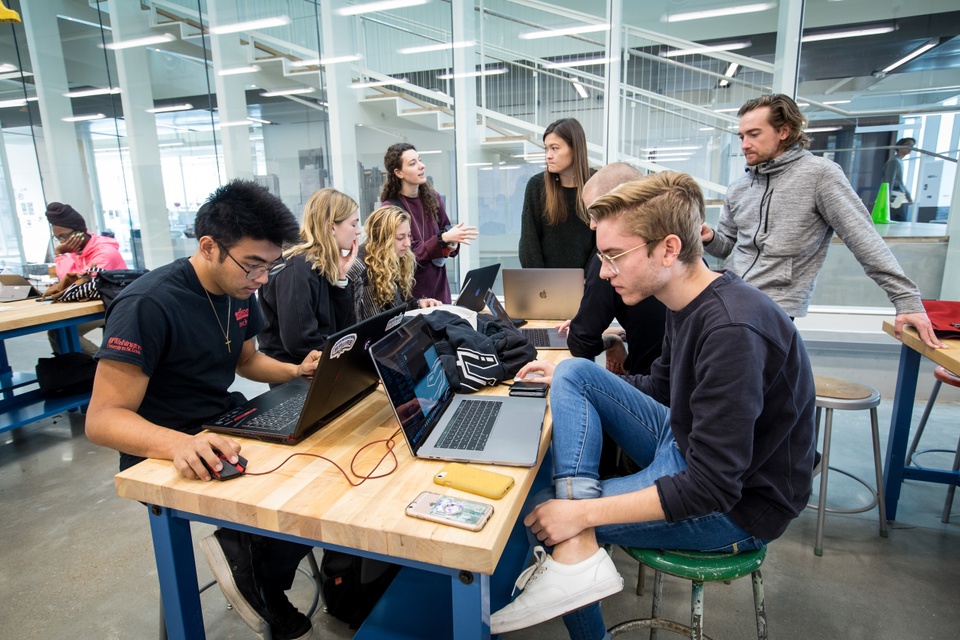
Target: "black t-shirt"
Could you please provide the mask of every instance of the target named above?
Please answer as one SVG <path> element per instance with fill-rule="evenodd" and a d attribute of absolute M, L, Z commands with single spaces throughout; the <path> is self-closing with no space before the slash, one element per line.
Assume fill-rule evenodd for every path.
<path fill-rule="evenodd" d="M 254 338 L 264 324 L 258 304 L 254 299 L 240 300 L 210 294 L 210 301 L 189 260 L 184 258 L 147 273 L 124 289 L 111 305 L 106 316 L 103 344 L 96 357 L 136 365 L 150 378 L 143 400 L 136 412 L 143 418 L 156 424 L 190 434 L 199 432 L 202 421 L 235 406 L 244 400 L 240 394 L 231 394 L 228 390 L 233 381 L 244 341 Z M 121 470 L 144 459 L 121 452 Z M 231 343 L 228 351 L 221 325 L 227 328 Z"/>

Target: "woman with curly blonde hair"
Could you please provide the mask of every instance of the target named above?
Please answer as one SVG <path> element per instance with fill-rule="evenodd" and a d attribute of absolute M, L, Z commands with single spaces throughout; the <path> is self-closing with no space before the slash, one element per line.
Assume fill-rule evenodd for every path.
<path fill-rule="evenodd" d="M 286 267 L 260 288 L 260 304 L 265 320 L 265 327 L 258 336 L 261 351 L 283 362 L 300 363 L 311 350 L 322 348 L 327 336 L 356 323 L 351 292 L 347 285 L 347 273 L 356 260 L 361 229 L 357 203 L 350 197 L 332 188 L 315 191 L 306 204 L 300 234 L 302 242 L 287 249 L 284 253 Z"/>
<path fill-rule="evenodd" d="M 358 322 L 391 308 L 404 304 L 410 309 L 441 305 L 441 301 L 431 298 L 415 299 L 413 293 L 416 260 L 411 249 L 411 219 L 409 213 L 397 206 L 384 206 L 373 212 L 367 219 L 364 226 L 366 241 L 359 249 L 357 259 L 349 271 L 348 278 L 353 293 L 354 311 Z"/>

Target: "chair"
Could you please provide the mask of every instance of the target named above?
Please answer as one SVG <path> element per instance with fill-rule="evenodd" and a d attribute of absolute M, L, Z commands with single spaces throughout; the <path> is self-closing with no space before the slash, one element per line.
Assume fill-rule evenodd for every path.
<path fill-rule="evenodd" d="M 758 640 L 766 640 L 767 636 L 762 577 L 760 569 L 766 553 L 766 548 L 738 553 L 720 553 L 689 551 L 667 551 L 626 547 L 621 548 L 640 563 L 640 572 L 646 564 L 655 569 L 652 612 L 651 617 L 632 620 L 618 624 L 608 630 L 612 637 L 635 629 L 651 629 L 650 640 L 657 640 L 659 628 L 698 640 L 706 637 L 703 633 L 703 586 L 705 582 L 730 581 L 748 575 L 752 576 Z M 691 622 L 689 626 L 660 617 L 664 573 L 692 581 Z"/>
<path fill-rule="evenodd" d="M 815 549 L 816 556 L 823 556 L 823 532 L 825 513 L 841 513 L 845 514 L 866 512 L 879 505 L 880 537 L 887 537 L 886 514 L 883 493 L 882 468 L 877 410 L 881 398 L 879 392 L 871 387 L 843 379 L 826 376 L 815 376 L 816 400 L 816 420 L 818 436 L 819 432 L 821 410 L 826 409 L 824 422 L 819 494 L 818 504 L 806 506 L 818 509 Z M 846 471 L 829 466 L 833 410 L 870 410 L 876 485 L 875 489 L 863 480 Z M 873 497 L 872 501 L 866 506 L 846 509 L 826 508 L 828 474 L 831 470 L 849 477 L 866 487 Z"/>
<path fill-rule="evenodd" d="M 314 593 L 311 605 L 307 613 L 305 614 L 307 618 L 312 618 L 318 607 L 324 605 L 321 601 L 322 596 L 321 589 L 320 569 L 312 549 L 305 558 L 309 561 L 310 570 L 309 574 L 302 566 L 298 567 L 298 571 L 306 576 L 314 584 Z M 159 632 L 159 640 L 167 640 L 167 632 L 162 599 L 160 605 Z M 201 594 L 211 587 L 217 584 L 216 580 L 212 580 L 201 587 L 199 591 Z M 264 640 L 272 640 L 269 625 L 264 635 Z M 232 605 L 227 602 L 227 608 L 231 609 Z"/>
<path fill-rule="evenodd" d="M 955 453 L 952 471 L 960 471 L 960 440 L 958 444 L 956 452 L 948 449 L 937 449 L 933 448 L 917 451 L 917 447 L 924 430 L 932 408 L 935 403 L 942 384 L 946 383 L 954 387 L 960 388 L 960 377 L 941 366 L 934 370 L 935 383 L 917 429 L 906 456 L 906 465 L 922 466 L 915 461 L 917 457 L 927 453 L 936 452 Z M 947 494 L 940 522 L 948 523 L 956 489 L 956 485 L 952 484 L 948 486 Z"/>

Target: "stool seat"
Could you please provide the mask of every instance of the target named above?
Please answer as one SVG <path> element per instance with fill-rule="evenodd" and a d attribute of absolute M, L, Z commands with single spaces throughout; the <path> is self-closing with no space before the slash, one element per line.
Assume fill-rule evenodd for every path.
<path fill-rule="evenodd" d="M 750 574 L 760 567 L 765 557 L 766 548 L 738 553 L 722 553 L 687 551 L 666 551 L 628 547 L 621 547 L 625 552 L 638 561 L 655 569 L 685 579 L 701 581 L 726 581 L 740 578 Z"/>
<path fill-rule="evenodd" d="M 934 374 L 935 378 L 941 382 L 956 387 L 960 388 L 960 377 L 941 366 L 939 366 L 935 369 Z"/>
<path fill-rule="evenodd" d="M 879 405 L 881 398 L 879 392 L 871 387 L 850 381 L 828 376 L 815 376 L 816 407 L 841 410 L 864 410 L 873 408 Z"/>

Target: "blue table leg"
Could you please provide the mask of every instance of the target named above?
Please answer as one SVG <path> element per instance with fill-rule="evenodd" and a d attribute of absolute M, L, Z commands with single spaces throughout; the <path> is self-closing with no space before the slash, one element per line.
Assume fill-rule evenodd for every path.
<path fill-rule="evenodd" d="M 905 456 L 907 447 L 918 378 L 921 354 L 903 344 L 901 348 L 900 360 L 884 469 L 884 490 L 887 520 L 895 520 L 904 472 Z"/>
<path fill-rule="evenodd" d="M 451 576 L 452 605 L 453 617 L 453 638 L 460 640 L 490 640 L 490 577 L 483 574 L 463 571 L 458 575 Z"/>
<path fill-rule="evenodd" d="M 195 562 L 189 521 L 172 515 L 169 509 L 150 505 L 150 522 L 167 632 L 170 640 L 201 640 L 205 638 Z"/>

